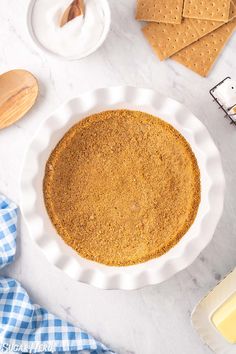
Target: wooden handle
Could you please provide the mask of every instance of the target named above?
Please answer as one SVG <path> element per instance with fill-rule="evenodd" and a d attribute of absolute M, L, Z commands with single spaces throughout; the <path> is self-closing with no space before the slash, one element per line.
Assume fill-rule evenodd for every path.
<path fill-rule="evenodd" d="M 83 16 L 84 14 L 84 1 L 82 0 L 74 0 L 70 5 L 65 11 L 63 14 L 60 25 L 61 27 L 63 26 L 70 21 L 79 16 Z"/>
<path fill-rule="evenodd" d="M 25 115 L 35 102 L 38 95 L 38 85 L 37 81 L 34 76 L 30 73 L 24 70 L 12 70 L 0 76 L 0 129 L 4 128 L 14 123 L 18 120 Z"/>

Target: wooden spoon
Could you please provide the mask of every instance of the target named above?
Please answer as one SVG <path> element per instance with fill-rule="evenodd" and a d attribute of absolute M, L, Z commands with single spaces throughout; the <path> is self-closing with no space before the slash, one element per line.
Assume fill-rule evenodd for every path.
<path fill-rule="evenodd" d="M 24 116 L 30 109 L 34 104 L 38 95 L 39 90 L 37 81 L 35 77 L 29 72 L 24 70 L 12 70 L 0 75 L 0 129 L 4 128 L 14 123 Z"/>
<path fill-rule="evenodd" d="M 63 14 L 63 15 L 60 22 L 60 27 L 64 26 L 67 23 L 75 18 L 79 16 L 83 16 L 84 14 L 85 9 L 84 8 L 84 1 L 82 0 L 74 0 L 67 8 Z"/>

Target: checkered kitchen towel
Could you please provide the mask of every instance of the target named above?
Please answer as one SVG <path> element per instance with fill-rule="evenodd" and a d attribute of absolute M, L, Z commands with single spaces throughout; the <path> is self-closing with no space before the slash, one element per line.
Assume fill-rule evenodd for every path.
<path fill-rule="evenodd" d="M 16 280 L 0 276 L 0 351 L 33 352 L 33 353 L 42 352 L 72 352 L 76 353 L 81 352 L 87 352 L 96 354 L 105 353 L 114 353 L 107 348 L 101 343 L 95 340 L 92 336 L 78 328 L 66 322 L 61 320 L 36 304 L 33 304 L 26 292 Z M 16 248 L 17 222 L 17 206 L 11 202 L 4 196 L 0 194 L 0 269 L 12 262 L 13 262 Z"/>

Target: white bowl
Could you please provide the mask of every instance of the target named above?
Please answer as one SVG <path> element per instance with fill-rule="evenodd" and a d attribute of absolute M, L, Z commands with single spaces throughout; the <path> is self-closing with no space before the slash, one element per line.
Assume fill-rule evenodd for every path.
<path fill-rule="evenodd" d="M 32 40 L 35 45 L 40 49 L 53 56 L 66 60 L 77 60 L 82 59 L 88 56 L 93 53 L 99 48 L 101 47 L 107 37 L 108 34 L 110 29 L 111 21 L 111 14 L 109 5 L 108 0 L 99 0 L 100 4 L 100 6 L 102 6 L 103 11 L 105 20 L 103 33 L 99 40 L 97 41 L 96 45 L 92 47 L 84 53 L 79 56 L 74 57 L 67 57 L 56 53 L 43 46 L 35 34 L 32 22 L 32 13 L 34 6 L 34 5 L 37 0 L 31 0 L 29 3 L 28 7 L 27 16 L 27 24 L 29 33 Z"/>
<path fill-rule="evenodd" d="M 223 209 L 225 182 L 219 153 L 205 126 L 189 111 L 181 104 L 152 90 L 129 87 L 115 87 L 99 89 L 81 95 L 69 101 L 43 122 L 41 126 L 34 136 L 26 154 L 21 179 L 21 209 L 32 238 L 39 246 L 45 254 L 48 260 L 76 280 L 105 289 L 135 289 L 152 284 L 160 283 L 191 264 L 212 238 Z M 201 201 L 195 221 L 189 230 L 176 246 L 160 257 L 140 264 L 124 267 L 114 267 L 101 264 L 82 258 L 59 237 L 51 223 L 46 211 L 43 198 L 42 186 L 45 164 L 53 148 L 71 126 L 88 115 L 106 110 L 124 108 L 144 111 L 159 117 L 171 124 L 185 137 L 190 144 L 197 159 L 201 174 Z"/>

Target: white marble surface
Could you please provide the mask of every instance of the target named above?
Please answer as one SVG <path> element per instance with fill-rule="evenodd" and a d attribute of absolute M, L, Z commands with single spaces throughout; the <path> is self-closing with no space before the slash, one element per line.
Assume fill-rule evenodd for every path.
<path fill-rule="evenodd" d="M 66 62 L 55 59 L 37 50 L 30 41 L 26 25 L 26 12 L 28 1 L 10 0 L 0 0 L 0 73 L 15 68 L 26 68 L 38 77 L 40 86 L 40 96 L 36 105 L 26 117 L 13 126 L 0 132 L 0 190 L 18 203 L 19 197 L 19 178 L 23 155 L 32 134 L 44 118 L 66 100 L 82 92 L 99 87 L 125 84 L 156 89 L 162 93 L 178 100 L 190 108 L 208 128 L 221 152 L 227 184 L 225 207 L 223 215 L 212 242 L 191 266 L 163 284 L 131 292 L 119 291 L 102 291 L 73 281 L 49 264 L 23 228 L 19 240 L 16 262 L 2 272 L 20 280 L 34 300 L 58 315 L 86 329 L 121 354 L 206 354 L 211 352 L 202 343 L 190 324 L 190 314 L 196 303 L 228 272 L 236 265 L 236 194 L 235 178 L 236 174 L 236 128 L 225 121 L 222 114 L 211 100 L 208 94 L 209 88 L 229 74 L 236 80 L 236 67 L 235 56 L 236 34 L 230 41 L 209 77 L 205 80 L 173 61 L 159 62 L 140 32 L 140 24 L 134 21 L 135 0 L 109 0 L 112 12 L 112 25 L 110 33 L 103 47 L 90 57 L 78 62 Z"/>

